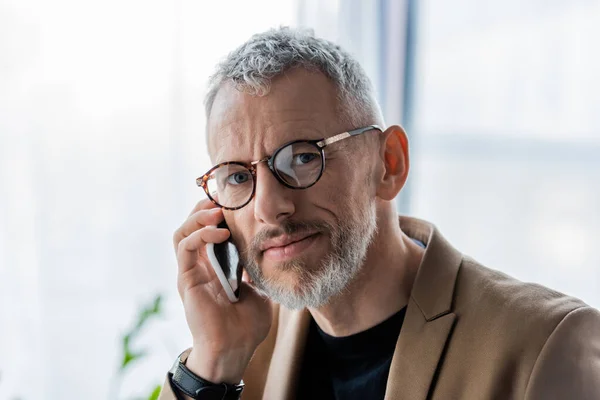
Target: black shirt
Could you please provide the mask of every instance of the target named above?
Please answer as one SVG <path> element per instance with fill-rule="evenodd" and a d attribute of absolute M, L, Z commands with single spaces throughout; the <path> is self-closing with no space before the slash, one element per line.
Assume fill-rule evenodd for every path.
<path fill-rule="evenodd" d="M 383 399 L 392 358 L 404 318 L 406 306 L 400 311 L 381 323 L 365 331 L 346 337 L 333 337 L 322 331 L 313 319 L 309 331 L 304 359 L 301 371 L 298 392 L 298 400 L 329 399 L 345 400 L 350 399 Z"/>

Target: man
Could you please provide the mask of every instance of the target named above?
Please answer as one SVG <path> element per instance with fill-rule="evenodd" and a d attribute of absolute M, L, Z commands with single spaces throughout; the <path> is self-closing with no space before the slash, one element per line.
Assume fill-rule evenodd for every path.
<path fill-rule="evenodd" d="M 194 346 L 179 357 L 165 382 L 160 399 L 238 399 L 276 399 L 600 399 L 600 313 L 582 302 L 537 285 L 523 283 L 485 267 L 454 249 L 430 223 L 397 215 L 394 199 L 404 186 L 409 170 L 408 138 L 400 125 L 386 128 L 368 79 L 358 63 L 336 45 L 301 32 L 283 28 L 254 36 L 219 65 L 206 100 L 208 149 L 215 167 L 199 180 L 211 198 L 199 202 L 173 237 L 178 263 L 178 284 Z M 242 284 L 240 302 L 230 303 L 207 258 L 206 244 L 224 242 L 230 236 L 240 250 L 249 281 Z M 229 229 L 215 227 L 225 219 Z"/>

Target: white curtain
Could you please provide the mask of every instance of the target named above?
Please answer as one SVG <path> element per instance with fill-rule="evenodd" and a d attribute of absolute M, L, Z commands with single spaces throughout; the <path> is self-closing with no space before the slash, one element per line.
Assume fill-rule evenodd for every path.
<path fill-rule="evenodd" d="M 113 0 L 99 2 L 67 0 L 48 2 L 37 0 L 1 0 L 0 11 L 0 399 L 114 399 L 109 384 L 119 365 L 121 336 L 134 324 L 138 309 L 160 292 L 166 297 L 164 316 L 150 324 L 136 339 L 135 348 L 148 350 L 148 356 L 123 378 L 119 399 L 142 397 L 161 381 L 179 351 L 189 346 L 189 336 L 176 290 L 176 264 L 171 245 L 171 235 L 202 195 L 194 180 L 210 166 L 204 143 L 204 116 L 202 102 L 206 81 L 217 61 L 254 33 L 293 22 L 297 7 L 294 1 L 265 0 L 225 2 Z"/>

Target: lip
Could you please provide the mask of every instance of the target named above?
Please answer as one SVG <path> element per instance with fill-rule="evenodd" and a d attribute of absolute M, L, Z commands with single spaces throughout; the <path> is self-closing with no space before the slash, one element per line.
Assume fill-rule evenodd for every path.
<path fill-rule="evenodd" d="M 309 235 L 305 235 L 294 241 L 287 240 L 280 242 L 286 244 L 279 246 L 274 246 L 272 245 L 263 251 L 263 257 L 273 261 L 286 261 L 298 256 L 304 252 L 317 240 L 320 235 L 316 233 Z"/>
<path fill-rule="evenodd" d="M 316 232 L 311 233 L 302 233 L 291 235 L 282 235 L 272 239 L 267 240 L 260 245 L 260 250 L 263 252 L 268 250 L 272 248 L 281 248 L 289 245 L 303 240 L 307 238 L 316 234 Z"/>

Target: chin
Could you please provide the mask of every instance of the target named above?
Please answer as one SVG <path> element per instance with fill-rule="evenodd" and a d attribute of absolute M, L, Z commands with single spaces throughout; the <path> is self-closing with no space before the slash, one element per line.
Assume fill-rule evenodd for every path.
<path fill-rule="evenodd" d="M 278 263 L 275 265 L 270 266 L 268 271 L 263 268 L 264 275 L 269 286 L 276 287 L 290 292 L 301 293 L 304 287 L 310 284 L 310 283 L 318 273 L 317 268 L 308 268 L 307 264 L 298 260 L 294 262 Z"/>

